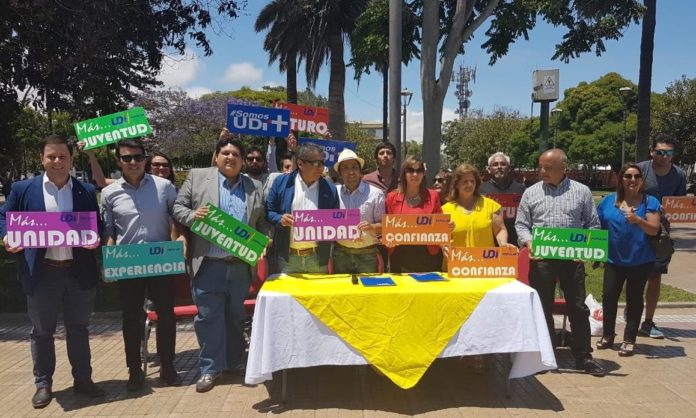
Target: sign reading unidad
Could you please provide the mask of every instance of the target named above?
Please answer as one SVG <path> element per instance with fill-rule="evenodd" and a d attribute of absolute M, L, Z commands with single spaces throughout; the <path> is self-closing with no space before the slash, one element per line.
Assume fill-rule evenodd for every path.
<path fill-rule="evenodd" d="M 338 155 L 346 148 L 356 151 L 356 143 L 347 141 L 327 140 L 308 138 L 301 137 L 297 140 L 299 145 L 306 143 L 312 143 L 317 145 L 324 149 L 324 162 L 326 166 L 332 167 L 338 159 Z"/>
<path fill-rule="evenodd" d="M 540 258 L 551 259 L 597 261 L 606 261 L 608 253 L 608 231 L 595 229 L 552 228 L 544 227 L 537 227 L 533 228 L 533 235 L 532 246 L 533 252 L 532 256 Z"/>
<path fill-rule="evenodd" d="M 100 147 L 115 143 L 121 140 L 140 137 L 150 134 L 152 130 L 142 107 L 135 107 L 128 110 L 80 122 L 73 124 L 78 140 L 87 142 L 84 148 L 86 150 Z"/>
<path fill-rule="evenodd" d="M 696 197 L 692 196 L 673 196 L 671 197 L 662 197 L 662 204 L 666 218 L 672 223 L 681 223 L 696 222 Z"/>
<path fill-rule="evenodd" d="M 9 247 L 37 248 L 68 247 L 77 247 L 94 246 L 99 243 L 99 238 L 97 226 L 97 215 L 95 211 L 89 212 L 6 212 L 7 239 Z"/>
<path fill-rule="evenodd" d="M 447 214 L 415 215 L 417 214 L 389 214 L 382 217 L 382 242 L 387 245 L 441 245 L 450 243 L 451 229 L 449 223 L 451 217 Z"/>
<path fill-rule="evenodd" d="M 288 137 L 290 130 L 290 111 L 283 109 L 277 109 L 254 106 L 243 105 L 235 103 L 228 103 L 227 108 L 227 128 L 232 133 L 276 137 Z"/>
<path fill-rule="evenodd" d="M 204 219 L 194 221 L 191 227 L 191 231 L 210 242 L 229 252 L 232 255 L 253 266 L 257 263 L 268 243 L 269 238 L 260 232 L 239 221 L 212 204 L 208 204 L 208 213 Z"/>
<path fill-rule="evenodd" d="M 321 209 L 317 210 L 299 210 L 293 211 L 293 238 L 295 242 L 318 241 L 352 240 L 356 239 L 360 236 L 360 232 L 357 227 L 360 221 L 360 213 L 359 209 Z"/>
<path fill-rule="evenodd" d="M 109 246 L 103 246 L 102 250 L 105 281 L 109 282 L 118 280 L 166 275 L 180 274 L 185 272 L 185 265 L 183 249 L 183 242 L 179 241 L 162 242 Z"/>
<path fill-rule="evenodd" d="M 518 249 L 510 247 L 469 247 L 465 248 L 453 247 L 449 249 L 448 262 L 448 273 L 449 277 L 467 278 L 516 278 L 517 274 L 518 260 Z"/>
<path fill-rule="evenodd" d="M 308 132 L 314 134 L 325 135 L 328 131 L 328 127 L 329 113 L 327 108 L 300 105 L 282 102 L 274 102 L 273 105 L 274 108 L 286 109 L 290 111 L 291 124 L 290 129 L 294 131 Z"/>
<path fill-rule="evenodd" d="M 493 200 L 494 200 L 502 206 L 501 211 L 504 219 L 515 219 L 516 217 L 517 209 L 520 203 L 522 195 L 517 193 L 501 193 L 499 194 L 488 194 L 485 196 Z"/>

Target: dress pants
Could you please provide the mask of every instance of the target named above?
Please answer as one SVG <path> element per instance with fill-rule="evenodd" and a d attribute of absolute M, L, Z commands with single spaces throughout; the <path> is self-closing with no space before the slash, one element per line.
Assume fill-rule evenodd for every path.
<path fill-rule="evenodd" d="M 27 312 L 33 327 L 30 336 L 30 342 L 36 388 L 52 386 L 52 377 L 55 370 L 56 360 L 54 338 L 59 314 L 62 307 L 63 321 L 65 328 L 68 359 L 72 367 L 72 374 L 75 381 L 82 382 L 91 380 L 92 373 L 88 326 L 90 316 L 93 310 L 96 288 L 82 289 L 76 277 L 70 273 L 69 268 L 64 268 L 41 265 L 38 272 L 39 280 L 31 295 L 27 295 Z"/>
<path fill-rule="evenodd" d="M 122 328 L 126 357 L 127 368 L 142 368 L 140 351 L 144 330 L 145 315 L 144 310 L 145 296 L 153 301 L 158 316 L 158 320 L 156 332 L 157 350 L 162 365 L 173 366 L 175 354 L 176 326 L 173 309 L 174 299 L 174 276 L 169 275 L 144 278 L 127 279 L 118 281 L 122 311 Z"/>
<path fill-rule="evenodd" d="M 635 343 L 644 307 L 644 299 L 643 295 L 647 280 L 654 263 L 650 263 L 633 266 L 620 266 L 609 263 L 605 263 L 603 290 L 603 336 L 613 337 L 615 333 L 618 300 L 623 289 L 624 281 L 626 285 L 626 323 L 623 340 Z"/>

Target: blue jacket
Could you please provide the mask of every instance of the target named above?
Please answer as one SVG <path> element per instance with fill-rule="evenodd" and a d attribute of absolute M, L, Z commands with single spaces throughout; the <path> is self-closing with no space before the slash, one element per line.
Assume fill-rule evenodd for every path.
<path fill-rule="evenodd" d="M 274 242 L 277 256 L 287 260 L 289 251 L 290 237 L 291 228 L 280 226 L 280 220 L 283 214 L 292 213 L 292 204 L 295 188 L 295 180 L 299 172 L 296 170 L 287 175 L 282 175 L 276 178 L 266 198 L 266 215 L 269 222 L 276 227 Z M 339 208 L 339 201 L 336 188 L 333 184 L 322 177 L 319 180 L 319 194 L 318 209 L 335 209 Z M 330 256 L 331 248 L 331 242 L 319 242 L 317 250 L 320 264 L 327 265 Z"/>
<path fill-rule="evenodd" d="M 34 211 L 38 212 L 46 210 L 43 193 L 43 174 L 23 181 L 13 183 L 5 204 L 0 209 L 0 237 L 5 237 L 7 233 L 6 224 L 6 213 L 16 211 Z M 37 283 L 42 278 L 43 262 L 46 252 L 46 248 L 28 248 L 17 254 L 17 273 L 23 289 L 26 294 L 31 295 Z M 94 250 L 75 247 L 73 251 L 73 264 L 70 271 L 78 280 L 82 288 L 91 288 L 97 285 L 100 275 Z M 95 211 L 99 215 L 95 189 L 91 184 L 83 183 L 72 177 L 73 211 Z"/>

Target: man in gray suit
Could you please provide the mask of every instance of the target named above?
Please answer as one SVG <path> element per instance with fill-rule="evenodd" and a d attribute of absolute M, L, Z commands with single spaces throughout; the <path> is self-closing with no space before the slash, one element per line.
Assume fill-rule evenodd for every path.
<path fill-rule="evenodd" d="M 244 301 L 256 270 L 244 262 L 195 234 L 191 234 L 187 247 L 187 255 L 191 262 L 192 295 L 199 312 L 194 320 L 194 327 L 201 349 L 199 360 L 201 375 L 196 385 L 197 392 L 206 392 L 212 389 L 216 380 L 224 370 L 243 372 L 244 337 L 243 328 L 245 317 Z M 240 142 L 229 137 L 224 137 L 218 141 L 214 158 L 215 167 L 191 170 L 181 188 L 174 204 L 173 215 L 178 222 L 190 228 L 195 220 L 204 218 L 208 211 L 206 205 L 210 203 L 218 207 L 230 215 L 265 234 L 269 234 L 271 229 L 265 218 L 264 202 L 261 183 L 241 174 L 244 150 Z"/>

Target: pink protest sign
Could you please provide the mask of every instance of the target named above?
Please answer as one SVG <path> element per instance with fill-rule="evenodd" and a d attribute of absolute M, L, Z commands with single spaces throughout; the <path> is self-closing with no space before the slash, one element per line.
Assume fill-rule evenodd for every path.
<path fill-rule="evenodd" d="M 294 222 L 293 223 L 293 238 L 295 242 L 318 241 L 351 240 L 359 237 L 359 230 L 356 228 L 360 221 L 360 213 L 359 209 L 320 209 L 318 210 L 301 210 L 293 211 Z"/>
<path fill-rule="evenodd" d="M 96 212 L 7 212 L 6 220 L 8 245 L 12 247 L 37 248 L 62 247 L 79 247 L 96 245 L 99 241 Z"/>

